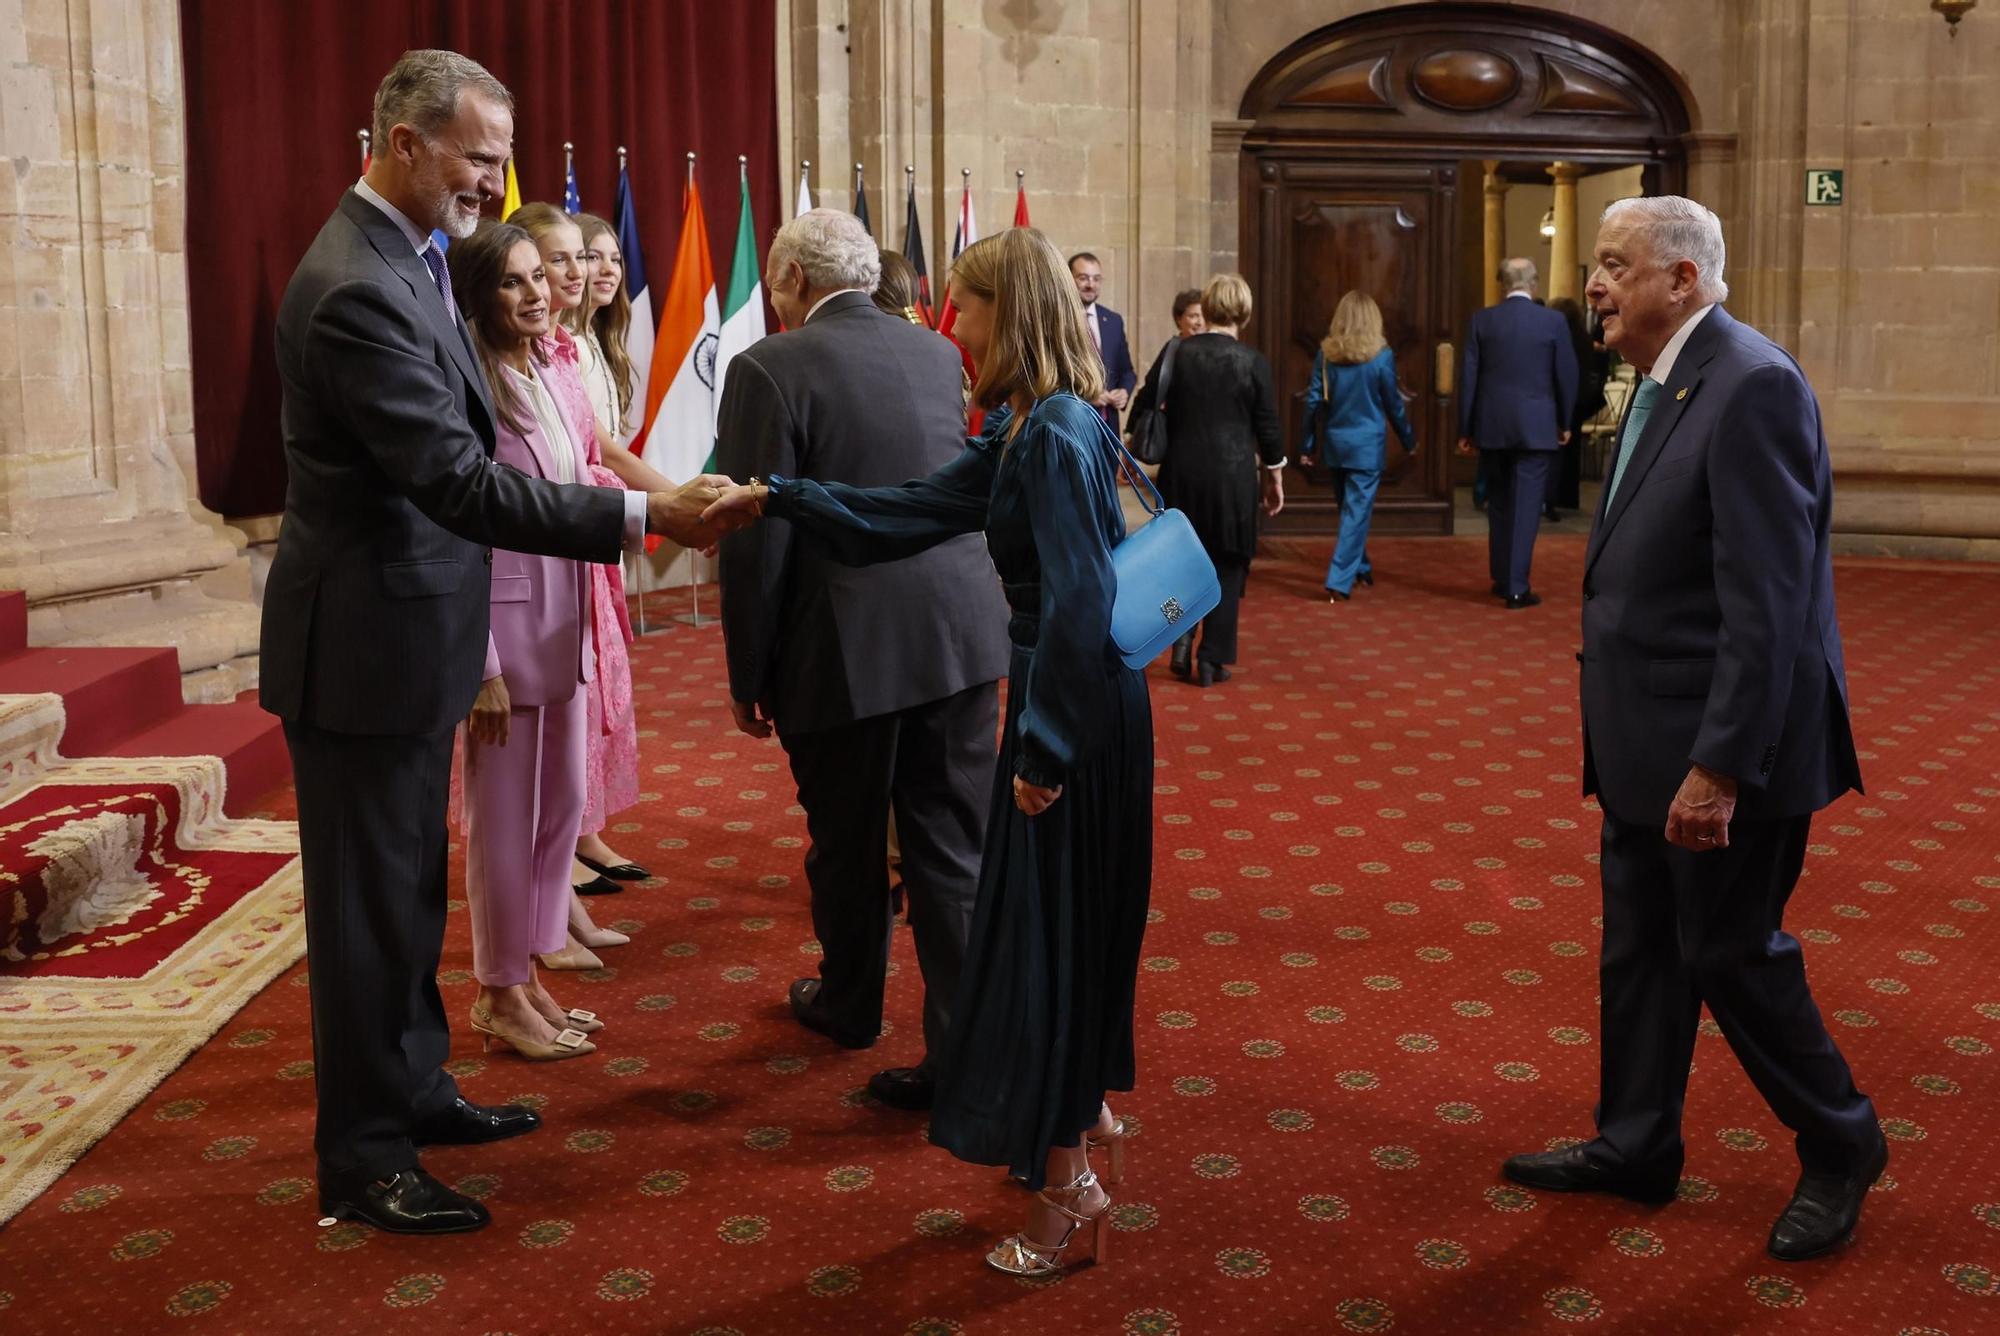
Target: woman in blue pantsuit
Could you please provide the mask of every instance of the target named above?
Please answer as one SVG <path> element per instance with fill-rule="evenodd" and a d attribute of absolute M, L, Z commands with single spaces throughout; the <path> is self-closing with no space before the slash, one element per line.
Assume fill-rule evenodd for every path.
<path fill-rule="evenodd" d="M 1325 582 L 1331 600 L 1347 601 L 1355 581 L 1374 584 L 1365 545 L 1386 452 L 1385 425 L 1393 427 L 1408 457 L 1415 454 L 1414 433 L 1397 383 L 1394 356 L 1385 341 L 1381 311 L 1371 296 L 1350 290 L 1339 301 L 1307 386 L 1304 412 L 1308 435 L 1300 453 L 1302 463 L 1319 454 L 1343 479 L 1339 536 Z"/>

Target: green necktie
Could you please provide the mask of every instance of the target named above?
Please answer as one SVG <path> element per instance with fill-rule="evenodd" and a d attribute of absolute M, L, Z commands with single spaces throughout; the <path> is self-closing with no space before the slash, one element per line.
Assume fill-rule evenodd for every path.
<path fill-rule="evenodd" d="M 1619 441 L 1618 453 L 1608 489 L 1607 504 L 1614 499 L 1621 480 L 1656 400 L 1664 387 L 1660 382 L 1647 378 L 1641 378 L 1634 394 L 1634 401 Z"/>

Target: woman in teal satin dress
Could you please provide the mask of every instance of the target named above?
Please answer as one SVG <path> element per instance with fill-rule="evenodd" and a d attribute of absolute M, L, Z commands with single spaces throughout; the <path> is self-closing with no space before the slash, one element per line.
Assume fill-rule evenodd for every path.
<path fill-rule="evenodd" d="M 1152 728 L 1145 676 L 1121 663 L 1108 638 L 1115 583 L 1110 554 L 1124 536 L 1111 440 L 1092 406 L 1101 376 L 1061 254 L 1038 232 L 1024 227 L 978 242 L 958 259 L 951 283 L 959 337 L 982 369 L 973 402 L 988 411 L 982 432 L 957 460 L 929 477 L 895 487 L 863 488 L 776 477 L 729 490 L 709 514 L 746 510 L 789 521 L 847 563 L 894 560 L 961 533 L 984 530 L 1010 606 L 1013 648 L 1005 722 L 966 965 L 937 1073 L 930 1139 L 966 1160 L 1002 1166 L 1040 1191 L 1026 1228 L 989 1252 L 988 1263 L 1011 1274 L 1041 1275 L 1072 1264 L 1071 1238 L 1087 1225 L 1095 1261 L 1104 1240 L 1110 1201 L 1089 1165 L 1089 1148 L 1106 1144 L 1121 1168 L 1124 1127 L 1104 1102 L 1105 1092 L 1133 1087 L 1133 997 L 1151 884 Z"/>

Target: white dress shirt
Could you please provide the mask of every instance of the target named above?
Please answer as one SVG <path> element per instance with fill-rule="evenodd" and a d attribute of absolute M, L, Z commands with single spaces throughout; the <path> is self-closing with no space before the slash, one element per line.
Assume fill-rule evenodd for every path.
<path fill-rule="evenodd" d="M 1646 373 L 1646 378 L 1665 386 L 1682 349 L 1696 327 L 1714 307 L 1713 303 L 1700 307 L 1686 320 L 1669 340 L 1654 364 Z"/>

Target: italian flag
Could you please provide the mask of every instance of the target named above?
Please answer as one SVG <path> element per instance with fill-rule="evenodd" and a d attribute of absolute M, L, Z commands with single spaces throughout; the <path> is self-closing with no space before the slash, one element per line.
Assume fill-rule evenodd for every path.
<path fill-rule="evenodd" d="M 644 439 L 633 444 L 634 453 L 644 453 L 650 464 L 678 483 L 700 472 L 714 450 L 714 394 L 719 324 L 717 300 L 704 216 L 699 193 L 690 173 L 679 245 L 656 336 L 647 386 L 647 426 Z"/>
<path fill-rule="evenodd" d="M 754 220 L 745 166 L 740 187 L 740 210 L 730 282 L 723 302 L 714 380 L 714 405 L 718 420 L 728 366 L 735 356 L 765 336 L 764 302 Z M 705 468 L 713 467 L 712 455 Z"/>

